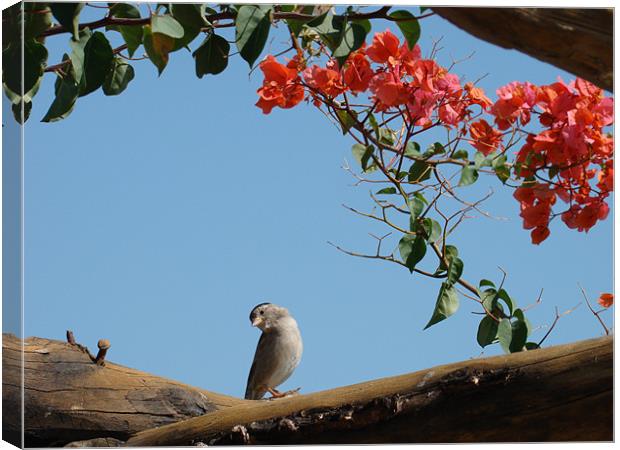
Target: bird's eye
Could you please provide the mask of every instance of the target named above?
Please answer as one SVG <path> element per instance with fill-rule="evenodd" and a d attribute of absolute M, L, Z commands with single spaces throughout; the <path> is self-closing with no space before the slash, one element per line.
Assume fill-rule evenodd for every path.
<path fill-rule="evenodd" d="M 261 310 L 260 313 L 262 316 L 264 313 L 264 311 Z"/>

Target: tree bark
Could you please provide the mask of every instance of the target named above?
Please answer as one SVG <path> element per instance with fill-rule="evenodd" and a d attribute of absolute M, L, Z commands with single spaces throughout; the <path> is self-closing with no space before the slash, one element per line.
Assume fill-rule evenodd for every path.
<path fill-rule="evenodd" d="M 26 446 L 31 447 L 64 445 L 68 442 L 101 437 L 118 439 L 124 441 L 131 435 L 139 431 L 175 422 L 237 404 L 240 400 L 194 387 L 108 362 L 103 367 L 94 363 L 86 349 L 60 341 L 32 337 L 24 340 L 24 390 L 25 412 L 24 425 Z M 3 372 L 2 376 L 3 392 L 3 438 L 20 447 L 21 437 L 21 372 L 22 364 L 21 349 L 22 341 L 13 335 L 3 334 Z"/>
<path fill-rule="evenodd" d="M 209 444 L 324 444 L 553 441 L 611 441 L 613 437 L 613 338 L 605 337 L 566 345 L 496 357 L 465 361 L 408 374 L 310 394 L 269 401 L 246 401 L 200 389 L 107 362 L 105 367 L 97 366 L 79 346 L 40 338 L 28 338 L 25 342 L 25 426 L 27 446 L 59 446 L 75 441 L 72 446 L 103 445 L 158 446 Z M 5 405 L 19 405 L 21 341 L 10 335 L 3 335 L 3 401 Z M 19 418 L 9 414 L 12 408 L 3 408 L 3 426 L 18 436 Z"/>
<path fill-rule="evenodd" d="M 433 7 L 432 10 L 458 27 L 481 39 L 505 48 L 518 50 L 540 60 L 547 62 L 585 79 L 613 93 L 613 13 L 611 9 L 501 8 Z"/>

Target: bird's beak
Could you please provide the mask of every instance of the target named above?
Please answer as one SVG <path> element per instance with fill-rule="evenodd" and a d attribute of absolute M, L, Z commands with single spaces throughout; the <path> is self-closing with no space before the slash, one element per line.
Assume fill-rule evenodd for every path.
<path fill-rule="evenodd" d="M 256 316 L 252 321 L 251 323 L 253 327 L 257 327 L 263 323 L 263 318 L 259 316 Z"/>

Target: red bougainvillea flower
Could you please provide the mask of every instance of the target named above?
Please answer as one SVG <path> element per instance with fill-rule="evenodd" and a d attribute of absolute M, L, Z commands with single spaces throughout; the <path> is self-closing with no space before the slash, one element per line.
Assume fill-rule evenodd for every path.
<path fill-rule="evenodd" d="M 417 44 L 410 50 L 405 42 L 399 49 L 399 57 L 401 65 L 404 67 L 405 71 L 408 75 L 413 75 L 414 66 L 415 62 L 421 59 L 421 49 Z"/>
<path fill-rule="evenodd" d="M 330 97 L 335 97 L 341 94 L 346 89 L 342 83 L 340 73 L 339 71 L 329 68 L 322 68 L 316 65 L 314 65 L 304 70 L 303 75 L 305 81 L 309 86 Z"/>
<path fill-rule="evenodd" d="M 374 94 L 375 99 L 380 103 L 377 106 L 377 110 L 381 111 L 391 107 L 406 103 L 408 99 L 408 91 L 406 87 L 393 72 L 380 72 L 371 79 L 369 86 L 370 91 Z"/>
<path fill-rule="evenodd" d="M 384 32 L 376 33 L 373 37 L 371 45 L 367 48 L 366 53 L 369 58 L 375 62 L 381 64 L 388 64 L 395 66 L 399 64 L 400 58 L 399 46 L 400 44 L 399 40 L 389 29 Z"/>
<path fill-rule="evenodd" d="M 432 93 L 417 88 L 409 99 L 407 107 L 409 114 L 412 118 L 414 125 L 419 126 L 427 126 L 432 124 L 431 116 L 436 107 L 436 96 Z"/>
<path fill-rule="evenodd" d="M 447 72 L 442 68 L 433 60 L 418 60 L 413 65 L 413 71 L 412 75 L 415 81 L 414 86 L 419 87 L 429 92 L 435 92 L 435 81 L 440 78 Z"/>
<path fill-rule="evenodd" d="M 281 64 L 270 54 L 259 66 L 265 77 L 262 87 L 257 90 L 259 99 L 256 105 L 263 110 L 263 114 L 269 114 L 273 108 L 277 106 L 283 108 L 292 108 L 303 100 L 304 96 L 304 89 L 302 85 L 296 69 L 285 66 Z"/>
<path fill-rule="evenodd" d="M 354 94 L 362 92 L 368 89 L 370 81 L 374 75 L 369 62 L 364 53 L 363 48 L 350 54 L 343 68 L 343 80 L 346 87 Z"/>
<path fill-rule="evenodd" d="M 495 129 L 483 119 L 480 120 L 470 125 L 469 133 L 472 138 L 470 142 L 475 148 L 485 155 L 487 155 L 495 150 L 500 146 L 502 139 L 502 133 Z"/>
<path fill-rule="evenodd" d="M 541 226 L 534 228 L 531 232 L 531 240 L 533 244 L 538 245 L 546 239 L 550 235 L 550 231 L 548 227 L 546 226 Z"/>
<path fill-rule="evenodd" d="M 495 91 L 499 98 L 491 108 L 491 112 L 495 117 L 496 124 L 500 130 L 505 130 L 518 120 L 524 125 L 528 123 L 530 119 L 530 112 L 536 102 L 536 86 L 527 82 L 525 83 L 513 82 Z"/>
<path fill-rule="evenodd" d="M 607 308 L 611 307 L 613 305 L 614 301 L 614 294 L 610 293 L 602 293 L 599 298 L 598 302 L 602 307 Z"/>
<path fill-rule="evenodd" d="M 613 160 L 609 160 L 606 164 L 604 168 L 599 171 L 598 176 L 598 181 L 597 186 L 601 191 L 605 191 L 610 192 L 614 190 L 614 175 Z"/>
<path fill-rule="evenodd" d="M 474 86 L 473 83 L 470 82 L 465 84 L 464 88 L 467 93 L 468 100 L 472 104 L 477 104 L 481 106 L 485 110 L 489 109 L 493 104 L 491 100 L 486 96 L 483 89 Z"/>

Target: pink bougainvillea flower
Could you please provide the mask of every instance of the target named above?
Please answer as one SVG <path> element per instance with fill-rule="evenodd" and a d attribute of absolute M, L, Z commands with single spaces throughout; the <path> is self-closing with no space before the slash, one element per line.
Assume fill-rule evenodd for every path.
<path fill-rule="evenodd" d="M 269 114 L 274 107 L 288 108 L 292 108 L 303 100 L 304 96 L 304 89 L 302 85 L 296 69 L 285 66 L 281 64 L 270 54 L 259 66 L 265 77 L 262 87 L 257 90 L 259 99 L 256 105 L 263 110 L 263 114 Z"/>

